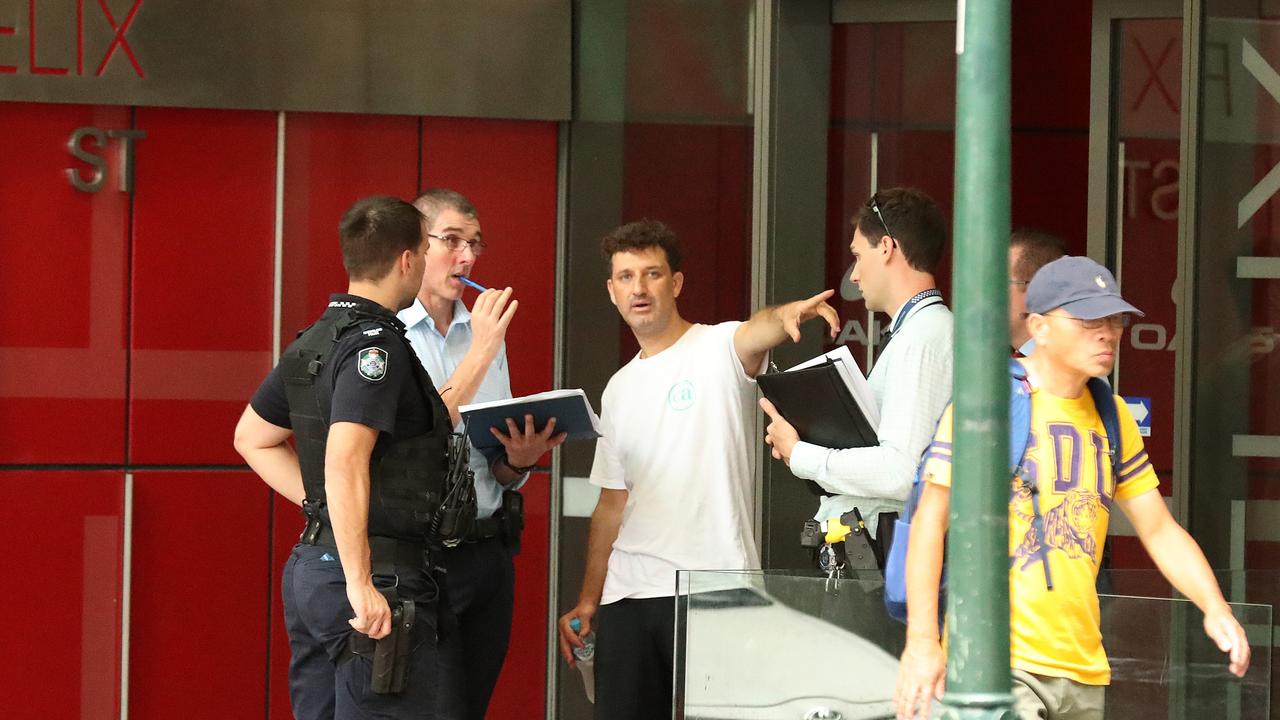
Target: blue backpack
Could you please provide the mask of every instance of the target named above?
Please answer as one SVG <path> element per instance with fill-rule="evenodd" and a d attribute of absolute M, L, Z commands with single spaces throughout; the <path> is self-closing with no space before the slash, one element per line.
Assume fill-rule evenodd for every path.
<path fill-rule="evenodd" d="M 907 619 L 906 566 L 911 522 L 924 486 L 923 475 L 923 457 L 903 511 L 895 524 L 892 542 L 885 565 L 885 604 L 890 616 L 905 623 Z M 1010 360 L 1009 446 L 1011 475 L 1019 479 L 1031 432 L 1031 396 L 1025 368 L 1015 360 Z M 1122 457 L 1118 414 L 1110 385 L 1101 378 L 1090 378 L 1087 385 L 1107 435 L 1114 477 L 1118 477 L 1119 464 Z M 1043 519 L 1039 510 L 1038 488 L 1030 484 L 1033 513 L 1033 526 L 1040 537 L 1044 538 Z M 1042 541 L 1037 556 L 1043 565 L 1047 588 L 1053 589 L 1047 554 L 1049 550 L 1047 543 Z M 939 589 L 939 616 L 945 612 L 946 569 L 944 557 L 943 573 Z"/>

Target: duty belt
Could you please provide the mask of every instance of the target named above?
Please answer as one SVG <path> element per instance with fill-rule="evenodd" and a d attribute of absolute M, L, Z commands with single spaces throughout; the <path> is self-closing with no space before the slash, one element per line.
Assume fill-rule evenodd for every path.
<path fill-rule="evenodd" d="M 431 567 L 429 550 L 426 544 L 402 539 L 379 536 L 370 536 L 368 540 L 370 548 L 370 563 L 374 575 L 388 574 L 388 570 L 397 566 L 404 567 L 427 568 Z M 314 533 L 314 541 L 305 535 L 300 541 L 304 544 L 333 548 L 336 554 L 336 541 L 331 527 L 323 524 L 318 532 Z"/>
<path fill-rule="evenodd" d="M 470 542 L 485 540 L 498 537 L 502 534 L 502 519 L 497 516 L 493 516 L 486 518 L 482 518 L 475 520 L 472 527 L 463 540 Z"/>

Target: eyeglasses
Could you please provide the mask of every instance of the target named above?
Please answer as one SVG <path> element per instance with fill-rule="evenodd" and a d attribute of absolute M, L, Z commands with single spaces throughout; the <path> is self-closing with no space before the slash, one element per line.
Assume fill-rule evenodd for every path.
<path fill-rule="evenodd" d="M 1074 321 L 1080 324 L 1083 329 L 1088 330 L 1094 330 L 1101 329 L 1104 325 L 1108 324 L 1114 329 L 1118 330 L 1126 328 L 1130 322 L 1130 315 L 1123 313 L 1100 318 L 1090 319 L 1083 319 L 1065 315 L 1051 314 L 1046 314 L 1043 316 L 1048 317 L 1066 319 Z"/>
<path fill-rule="evenodd" d="M 427 237 L 441 240 L 448 248 L 452 252 L 460 252 L 464 246 L 469 248 L 474 256 L 479 257 L 484 251 L 487 246 L 485 242 L 481 239 L 467 240 L 459 236 L 451 234 L 443 236 L 432 233 L 426 233 Z"/>
<path fill-rule="evenodd" d="M 885 234 L 896 241 L 896 237 L 889 228 L 882 212 L 877 203 L 874 193 L 869 200 L 869 207 L 875 214 L 881 223 L 885 230 Z"/>
<path fill-rule="evenodd" d="M 1029 281 L 1023 280 L 1019 280 L 1009 279 L 1009 285 L 1014 286 L 1025 286 L 1029 285 Z"/>

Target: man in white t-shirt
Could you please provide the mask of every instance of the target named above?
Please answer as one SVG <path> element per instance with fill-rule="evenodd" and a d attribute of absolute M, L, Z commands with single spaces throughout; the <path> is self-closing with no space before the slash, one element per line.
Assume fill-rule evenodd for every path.
<path fill-rule="evenodd" d="M 560 645 L 565 659 L 573 666 L 572 651 L 596 625 L 595 717 L 621 720 L 669 717 L 672 710 L 676 572 L 681 569 L 755 569 L 760 563 L 752 533 L 754 480 L 750 429 L 755 376 L 764 368 L 768 351 L 789 338 L 799 340 L 801 323 L 820 315 L 828 324 L 833 337 L 839 327 L 835 310 L 825 301 L 834 291 L 826 291 L 806 300 L 763 309 L 746 321 L 712 325 L 692 324 L 681 317 L 676 303 L 684 282 L 676 235 L 660 222 L 644 221 L 622 226 L 605 238 L 601 246 L 610 274 L 607 285 L 611 300 L 640 343 L 641 352 L 611 378 L 602 397 L 601 431 L 590 480 L 602 489 L 591 523 L 584 580 L 577 606 L 559 619 Z M 569 625 L 574 618 L 582 624 L 576 633 Z"/>

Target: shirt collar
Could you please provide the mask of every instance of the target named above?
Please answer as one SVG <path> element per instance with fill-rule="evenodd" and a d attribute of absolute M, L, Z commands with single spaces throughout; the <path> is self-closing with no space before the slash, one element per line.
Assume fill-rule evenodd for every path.
<path fill-rule="evenodd" d="M 406 327 L 411 328 L 425 321 L 428 327 L 432 333 L 439 334 L 435 329 L 435 325 L 420 299 L 415 298 L 412 305 L 399 313 L 398 317 L 404 323 Z M 460 300 L 454 300 L 453 318 L 450 324 L 450 328 L 457 325 L 468 324 L 471 318 L 471 313 Z"/>
<path fill-rule="evenodd" d="M 929 292 L 936 291 L 935 287 L 914 296 L 905 301 L 890 315 L 889 320 L 888 327 L 893 328 L 897 322 L 899 314 L 902 313 L 904 308 L 924 292 Z M 925 302 L 928 298 L 923 299 L 925 300 L 918 301 L 913 305 L 908 312 L 907 318 L 915 312 L 934 303 Z M 934 296 L 939 298 L 939 295 Z"/>
<path fill-rule="evenodd" d="M 429 317 L 428 313 L 419 299 L 415 298 L 411 306 L 401 311 L 398 315 L 399 319 L 404 323 L 407 328 L 411 328 Z"/>

